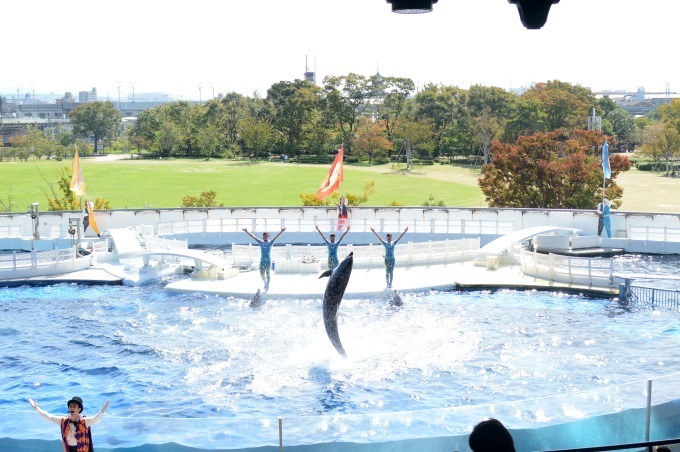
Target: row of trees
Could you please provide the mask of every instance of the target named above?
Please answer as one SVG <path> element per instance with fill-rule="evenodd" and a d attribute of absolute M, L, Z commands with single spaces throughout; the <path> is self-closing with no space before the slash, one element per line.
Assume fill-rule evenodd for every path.
<path fill-rule="evenodd" d="M 410 160 L 413 151 L 422 158 L 477 156 L 485 163 L 490 163 L 490 150 L 494 138 L 505 144 L 514 143 L 519 136 L 561 129 L 585 129 L 588 117 L 592 111 L 603 118 L 603 132 L 615 138 L 618 149 L 630 150 L 643 146 L 653 158 L 670 160 L 677 150 L 672 129 L 677 129 L 677 101 L 661 108 L 648 118 L 635 118 L 617 106 L 608 98 L 597 99 L 585 88 L 558 81 L 539 83 L 520 95 L 495 87 L 475 85 L 468 89 L 431 84 L 416 92 L 414 82 L 407 78 L 350 75 L 344 76 L 328 76 L 320 87 L 301 80 L 277 82 L 269 89 L 265 98 L 234 93 L 199 105 L 183 101 L 173 102 L 142 112 L 132 128 L 121 128 L 121 113 L 109 102 L 91 102 L 78 107 L 69 113 L 73 130 L 53 130 L 49 136 L 40 137 L 38 132 L 15 138 L 12 147 L 2 151 L 5 159 L 68 155 L 69 147 L 80 138 L 90 141 L 95 151 L 100 141 L 121 151 L 151 152 L 157 156 L 203 158 L 248 156 L 254 158 L 264 157 L 271 152 L 293 156 L 323 156 L 343 143 L 350 161 L 382 159 L 389 155 Z"/>
<path fill-rule="evenodd" d="M 489 151 L 494 138 L 506 143 L 514 142 L 519 136 L 565 128 L 586 128 L 587 118 L 593 108 L 604 117 L 604 133 L 619 137 L 619 142 L 628 148 L 634 145 L 636 137 L 628 128 L 634 124 L 633 117 L 613 104 L 610 99 L 598 100 L 587 89 L 561 82 L 539 83 L 519 96 L 499 88 L 474 85 L 468 91 L 456 87 L 431 84 L 416 92 L 413 80 L 396 77 L 366 77 L 350 73 L 346 76 L 328 76 L 321 87 L 300 80 L 276 83 L 267 92 L 267 97 L 248 97 L 233 93 L 201 105 L 192 105 L 187 102 L 176 102 L 143 112 L 129 134 L 129 139 L 139 149 L 148 149 L 162 156 L 209 157 L 245 155 L 258 158 L 270 151 L 293 156 L 322 155 L 344 143 L 347 157 L 368 160 L 398 154 L 410 158 L 412 150 L 425 158 L 479 155 L 484 162 L 489 162 Z"/>
<path fill-rule="evenodd" d="M 650 118 L 639 118 L 637 122 L 640 133 L 641 149 L 643 154 L 647 156 L 654 162 L 663 162 L 665 169 L 665 175 L 668 176 L 673 172 L 678 173 L 670 168 L 680 155 L 680 99 L 675 99 L 668 104 L 659 107 L 657 114 Z"/>
<path fill-rule="evenodd" d="M 51 125 L 47 128 L 29 127 L 26 133 L 12 137 L 10 141 L 11 146 L 6 148 L 0 147 L 0 159 L 8 161 L 49 158 L 61 159 L 73 155 L 75 145 L 81 155 L 86 156 L 97 150 L 100 144 L 105 141 L 112 147 L 119 147 L 128 141 L 122 133 L 121 123 L 122 115 L 111 102 L 90 102 L 77 107 L 69 113 L 70 125 Z"/>

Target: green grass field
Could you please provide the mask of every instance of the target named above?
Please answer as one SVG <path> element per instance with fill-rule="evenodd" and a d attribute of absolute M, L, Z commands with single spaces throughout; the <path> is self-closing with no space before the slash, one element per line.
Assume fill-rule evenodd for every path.
<path fill-rule="evenodd" d="M 328 170 L 328 165 L 301 165 L 278 163 L 253 163 L 222 161 L 168 160 L 109 160 L 102 158 L 80 159 L 90 199 L 99 197 L 108 199 L 114 209 L 127 208 L 165 208 L 180 207 L 184 195 L 199 196 L 201 191 L 213 190 L 217 192 L 217 202 L 226 206 L 301 206 L 300 193 L 315 193 Z M 448 207 L 478 207 L 487 205 L 477 183 L 479 171 L 465 167 L 436 165 L 420 167 L 409 173 L 398 172 L 389 165 L 369 167 L 346 165 L 341 192 L 359 195 L 365 182 L 375 181 L 375 191 L 369 198 L 367 206 L 382 206 L 395 201 L 407 206 L 420 206 L 432 195 L 435 201 L 442 200 Z M 18 163 L 0 163 L 0 200 L 7 204 L 11 196 L 14 211 L 25 211 L 32 202 L 39 202 L 41 210 L 47 210 L 48 181 L 56 185 L 58 168 L 71 167 L 71 161 L 35 161 Z M 680 179 L 663 177 L 657 174 L 633 169 L 619 176 L 618 182 L 624 189 L 624 199 L 620 210 L 648 212 L 680 213 Z"/>
<path fill-rule="evenodd" d="M 217 192 L 217 203 L 229 206 L 301 206 L 300 193 L 315 193 L 328 170 L 328 165 L 301 165 L 278 163 L 242 163 L 221 161 L 165 160 L 126 160 L 80 159 L 89 199 L 108 198 L 113 208 L 168 208 L 181 206 L 183 196 L 199 196 L 201 191 L 213 190 Z M 484 205 L 483 197 L 470 170 L 439 166 L 425 167 L 406 174 L 393 170 L 390 165 L 370 167 L 346 166 L 340 192 L 361 195 L 364 182 L 375 181 L 375 191 L 369 198 L 368 205 L 380 206 L 395 201 L 408 206 L 421 205 L 432 195 L 435 201 L 442 200 L 446 205 L 472 207 Z M 47 210 L 47 199 L 45 193 L 49 191 L 49 180 L 56 188 L 57 170 L 66 166 L 70 169 L 71 162 L 37 161 L 21 163 L 0 163 L 0 177 L 2 181 L 0 198 L 6 205 L 11 194 L 13 211 L 24 211 L 31 202 L 39 202 L 42 210 Z"/>

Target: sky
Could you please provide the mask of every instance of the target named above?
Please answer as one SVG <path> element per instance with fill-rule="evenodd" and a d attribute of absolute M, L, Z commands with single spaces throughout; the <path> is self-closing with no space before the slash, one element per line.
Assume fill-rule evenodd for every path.
<path fill-rule="evenodd" d="M 563 0 L 552 6 L 546 26 L 539 30 L 526 30 L 520 21 L 516 6 L 505 0 L 439 0 L 430 14 L 402 15 L 392 13 L 386 0 L 176 0 L 172 2 L 156 0 L 36 0 L 3 2 L 1 24 L 3 43 L 0 55 L 0 93 L 9 97 L 31 93 L 76 93 L 96 87 L 99 98 L 117 99 L 149 92 L 168 93 L 173 99 L 205 99 L 233 91 L 246 95 L 264 95 L 273 83 L 303 78 L 306 61 L 310 70 L 316 69 L 319 85 L 325 76 L 354 73 L 370 76 L 379 71 L 383 76 L 410 77 L 419 88 L 428 82 L 465 88 L 477 84 L 512 89 L 550 80 L 559 80 L 594 89 L 634 91 L 643 86 L 649 92 L 680 92 L 680 61 L 676 49 L 680 0 Z"/>

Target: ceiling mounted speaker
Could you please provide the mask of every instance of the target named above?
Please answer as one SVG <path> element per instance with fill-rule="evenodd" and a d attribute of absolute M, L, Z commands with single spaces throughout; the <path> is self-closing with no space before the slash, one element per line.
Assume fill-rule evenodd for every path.
<path fill-rule="evenodd" d="M 508 0 L 509 3 L 516 4 L 522 24 L 528 29 L 539 29 L 546 23 L 550 9 L 553 4 L 557 4 L 561 0 Z"/>

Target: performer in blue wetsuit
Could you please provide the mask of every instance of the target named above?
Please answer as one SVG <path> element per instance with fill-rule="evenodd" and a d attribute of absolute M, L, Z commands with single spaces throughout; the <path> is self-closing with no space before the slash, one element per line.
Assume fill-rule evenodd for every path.
<path fill-rule="evenodd" d="M 270 275 L 271 263 L 271 255 L 270 257 L 271 248 L 276 240 L 278 239 L 285 230 L 283 227 L 280 232 L 270 241 L 269 239 L 269 235 L 266 231 L 262 235 L 262 239 L 259 239 L 247 230 L 247 228 L 242 228 L 247 234 L 256 241 L 257 241 L 260 247 L 261 255 L 259 270 L 260 270 L 260 275 L 264 283 L 264 292 L 268 291 L 271 277 Z"/>
<path fill-rule="evenodd" d="M 376 232 L 374 228 L 371 228 L 371 230 L 381 242 L 385 249 L 385 254 L 384 258 L 385 264 L 387 289 L 390 289 L 392 287 L 394 267 L 395 267 L 395 261 L 394 250 L 397 244 L 404 235 L 408 230 L 408 227 L 406 227 L 400 236 L 392 243 L 392 234 L 386 234 L 386 240 L 383 240 Z"/>
<path fill-rule="evenodd" d="M 610 216 L 611 206 L 610 202 L 606 196 L 604 196 L 603 201 L 600 203 L 598 205 L 597 211 L 599 215 L 598 234 L 600 236 L 603 228 L 604 228 L 606 232 L 608 237 L 611 238 L 611 223 Z"/>
<path fill-rule="evenodd" d="M 328 249 L 328 266 L 329 270 L 335 269 L 339 264 L 338 256 L 337 254 L 339 246 L 345 236 L 350 230 L 350 226 L 348 224 L 346 231 L 342 234 L 337 242 L 335 240 L 335 234 L 330 234 L 329 236 L 330 240 L 326 239 L 325 235 L 321 231 L 317 225 L 316 228 L 319 233 L 324 241 Z"/>

